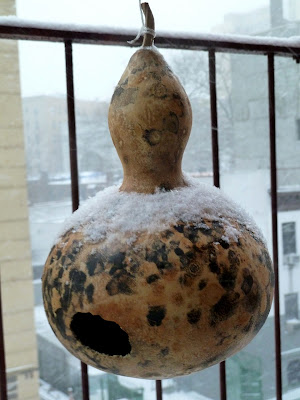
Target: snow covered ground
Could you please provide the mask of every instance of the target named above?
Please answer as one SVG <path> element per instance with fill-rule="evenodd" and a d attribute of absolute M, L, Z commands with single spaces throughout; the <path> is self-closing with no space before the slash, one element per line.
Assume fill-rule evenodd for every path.
<path fill-rule="evenodd" d="M 295 388 L 297 389 L 290 390 L 287 392 L 283 394 L 283 400 L 300 400 L 300 388 Z M 270 400 L 276 400 L 276 397 L 272 397 L 274 398 L 267 399 Z"/>
<path fill-rule="evenodd" d="M 47 383 L 41 380 L 40 382 L 40 386 L 39 390 L 40 400 L 69 400 L 69 397 L 65 394 L 59 391 L 55 390 Z"/>

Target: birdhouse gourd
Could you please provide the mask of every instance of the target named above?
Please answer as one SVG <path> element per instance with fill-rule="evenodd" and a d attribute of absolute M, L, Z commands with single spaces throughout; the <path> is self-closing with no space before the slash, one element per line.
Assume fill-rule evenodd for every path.
<path fill-rule="evenodd" d="M 111 135 L 124 169 L 124 179 L 121 187 L 109 187 L 86 202 L 66 223 L 46 262 L 43 277 L 43 289 L 44 305 L 50 325 L 61 343 L 73 354 L 84 362 L 107 372 L 142 378 L 159 379 L 188 374 L 206 368 L 227 358 L 247 345 L 263 325 L 271 307 L 273 292 L 273 269 L 265 243 L 258 228 L 249 216 L 216 188 L 200 184 L 182 173 L 181 164 L 183 153 L 191 130 L 192 114 L 189 100 L 181 84 L 157 49 L 152 44 L 153 34 L 147 32 L 143 46 L 133 54 L 112 96 L 108 119 Z M 143 3 L 147 26 L 154 30 L 154 21 L 148 5 Z"/>

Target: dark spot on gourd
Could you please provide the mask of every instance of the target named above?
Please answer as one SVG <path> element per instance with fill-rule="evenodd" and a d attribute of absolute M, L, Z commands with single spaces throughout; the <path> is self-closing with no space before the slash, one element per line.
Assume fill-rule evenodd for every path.
<path fill-rule="evenodd" d="M 188 239 L 193 243 L 198 241 L 198 228 L 192 225 L 193 226 L 186 226 L 184 230 L 184 236 Z"/>
<path fill-rule="evenodd" d="M 174 226 L 174 229 L 180 233 L 183 233 L 184 231 L 184 225 L 180 225 L 182 224 Z"/>
<path fill-rule="evenodd" d="M 128 156 L 124 156 L 123 158 L 123 162 L 126 164 L 130 163 L 129 162 L 129 157 Z"/>
<path fill-rule="evenodd" d="M 128 83 L 129 78 L 127 77 L 125 81 L 120 84 L 120 86 L 126 86 Z"/>
<path fill-rule="evenodd" d="M 221 246 L 225 249 L 228 249 L 230 246 L 228 242 L 222 239 L 219 239 L 219 242 Z"/>
<path fill-rule="evenodd" d="M 125 257 L 125 253 L 123 252 L 119 252 L 121 253 L 117 253 L 109 257 L 108 262 L 112 264 L 113 264 L 113 266 L 110 270 L 109 273 L 110 275 L 114 275 L 116 271 L 117 271 L 124 268 L 125 267 L 124 263 Z"/>
<path fill-rule="evenodd" d="M 163 237 L 167 239 L 170 239 L 174 234 L 171 230 L 167 230 L 163 232 Z"/>
<path fill-rule="evenodd" d="M 55 315 L 56 313 L 56 319 L 55 317 L 56 323 L 56 325 L 59 331 L 62 336 L 62 337 L 66 339 L 67 337 L 66 333 L 66 329 L 64 319 L 64 313 L 62 308 L 60 308 L 56 310 Z"/>
<path fill-rule="evenodd" d="M 88 300 L 89 303 L 93 303 L 94 287 L 94 285 L 93 284 L 89 284 L 86 289 L 85 291 L 87 296 Z"/>
<path fill-rule="evenodd" d="M 200 265 L 199 264 L 195 264 L 193 263 L 189 265 L 187 270 L 186 270 L 189 275 L 192 276 L 197 276 L 201 274 L 202 273 L 202 269 Z"/>
<path fill-rule="evenodd" d="M 62 278 L 64 271 L 65 271 L 63 267 L 62 266 L 59 270 L 57 278 L 60 279 Z"/>
<path fill-rule="evenodd" d="M 158 276 L 160 275 L 154 274 L 151 275 L 146 278 L 147 283 L 150 284 L 151 284 L 161 278 Z"/>
<path fill-rule="evenodd" d="M 212 229 L 208 227 L 210 226 L 204 225 L 206 226 L 202 225 L 199 228 L 198 226 L 198 230 L 203 234 L 206 236 L 211 236 L 212 234 Z"/>
<path fill-rule="evenodd" d="M 162 355 L 163 356 L 167 356 L 169 353 L 169 349 L 170 348 L 166 347 L 164 348 L 160 351 L 161 356 Z"/>
<path fill-rule="evenodd" d="M 225 340 L 230 338 L 232 336 L 230 335 L 225 335 L 221 334 L 220 337 L 221 337 L 217 344 L 217 346 L 222 346 Z"/>
<path fill-rule="evenodd" d="M 228 252 L 228 258 L 229 262 L 232 267 L 238 267 L 240 265 L 240 261 L 238 257 L 234 251 L 230 249 Z"/>
<path fill-rule="evenodd" d="M 211 308 L 211 325 L 213 326 L 220 322 L 225 320 L 231 317 L 234 313 L 236 309 L 238 304 L 237 301 L 240 296 L 238 293 L 228 293 L 224 295 L 223 295 L 219 301 Z"/>
<path fill-rule="evenodd" d="M 175 134 L 177 134 L 179 129 L 179 121 L 178 117 L 174 112 L 170 112 L 168 116 L 167 117 L 163 119 L 163 124 L 165 128 L 165 130 L 171 132 Z"/>
<path fill-rule="evenodd" d="M 250 292 L 252 288 L 253 284 L 253 278 L 250 274 L 250 272 L 246 267 L 243 271 L 244 278 L 243 282 L 241 286 L 241 288 L 245 295 L 248 295 Z"/>
<path fill-rule="evenodd" d="M 247 295 L 244 299 L 243 305 L 247 312 L 253 313 L 259 308 L 261 300 L 261 296 L 260 289 L 257 287 L 254 288 L 252 285 L 252 289 Z"/>
<path fill-rule="evenodd" d="M 207 281 L 205 280 L 201 280 L 199 283 L 198 287 L 200 291 L 204 289 L 207 285 Z"/>
<path fill-rule="evenodd" d="M 132 69 L 131 74 L 135 74 L 134 75 L 138 72 L 141 72 L 147 67 L 147 63 L 145 61 L 144 63 L 141 67 Z"/>
<path fill-rule="evenodd" d="M 138 362 L 138 366 L 143 368 L 147 367 L 151 364 L 151 360 L 143 360 L 145 361 Z"/>
<path fill-rule="evenodd" d="M 153 80 L 161 81 L 161 75 L 156 73 L 157 72 L 152 71 L 154 72 L 150 72 L 149 75 L 151 75 L 151 78 L 155 79 Z M 165 87 L 164 84 L 163 86 Z"/>
<path fill-rule="evenodd" d="M 201 316 L 201 310 L 199 309 L 194 309 L 187 313 L 187 319 L 189 323 L 193 325 L 197 323 L 200 320 Z"/>
<path fill-rule="evenodd" d="M 104 270 L 104 261 L 103 257 L 101 253 L 96 253 L 94 254 L 90 254 L 88 257 L 87 262 L 86 264 L 89 276 L 93 276 L 96 273 L 100 272 Z"/>
<path fill-rule="evenodd" d="M 212 223 L 212 227 L 214 231 L 215 231 L 219 234 L 222 234 L 223 232 L 223 224 L 219 221 L 213 221 Z"/>
<path fill-rule="evenodd" d="M 60 280 L 58 277 L 54 279 L 53 284 L 53 288 L 57 289 L 59 293 L 60 291 L 61 285 L 62 285 Z"/>
<path fill-rule="evenodd" d="M 180 256 L 184 255 L 184 251 L 178 247 L 179 248 L 174 249 L 175 254 L 179 256 Z"/>
<path fill-rule="evenodd" d="M 62 251 L 61 250 L 57 250 L 56 255 L 57 260 L 59 260 L 62 254 Z"/>
<path fill-rule="evenodd" d="M 79 241 L 78 240 L 74 240 L 72 244 L 72 254 L 76 255 L 77 254 L 80 252 L 81 245 Z"/>
<path fill-rule="evenodd" d="M 64 310 L 66 311 L 69 307 L 71 302 L 72 296 L 71 289 L 70 291 L 70 286 L 65 284 L 64 287 L 64 291 L 62 297 L 60 298 L 60 302 L 63 309 Z"/>
<path fill-rule="evenodd" d="M 236 277 L 236 273 L 230 270 L 226 270 L 222 272 L 218 277 L 219 282 L 224 289 L 229 290 L 234 288 L 235 287 Z"/>
<path fill-rule="evenodd" d="M 128 88 L 120 95 L 119 100 L 120 104 L 118 104 L 122 107 L 124 107 L 130 104 L 134 104 L 136 101 L 138 90 L 137 88 Z"/>
<path fill-rule="evenodd" d="M 272 262 L 270 258 L 269 253 L 264 249 L 261 254 L 263 261 L 263 262 L 267 268 L 270 274 L 270 276 L 271 286 L 274 287 L 274 274 L 273 269 Z"/>
<path fill-rule="evenodd" d="M 145 258 L 147 260 L 145 261 L 156 263 L 158 262 L 158 253 L 154 251 L 155 252 L 148 252 L 147 250 Z"/>
<path fill-rule="evenodd" d="M 73 316 L 70 327 L 77 340 L 81 342 L 81 344 L 88 347 L 97 352 L 111 356 L 125 356 L 131 352 L 131 347 L 128 335 L 116 322 L 104 320 L 100 315 L 93 315 L 90 313 L 77 313 Z"/>
<path fill-rule="evenodd" d="M 209 261 L 209 268 L 212 273 L 218 274 L 220 273 L 220 269 L 216 260 L 217 259 L 213 259 Z"/>
<path fill-rule="evenodd" d="M 139 264 L 134 262 L 134 264 L 133 262 L 130 266 L 130 272 L 132 272 L 134 274 L 137 272 L 140 267 L 140 266 Z"/>
<path fill-rule="evenodd" d="M 150 146 L 154 146 L 159 144 L 161 140 L 162 134 L 162 132 L 155 129 L 151 129 L 149 130 L 147 129 L 144 131 L 143 138 Z"/>
<path fill-rule="evenodd" d="M 173 266 L 170 262 L 164 261 L 160 261 L 156 262 L 156 265 L 159 271 L 162 273 L 165 271 L 163 270 L 170 270 L 174 267 Z"/>
<path fill-rule="evenodd" d="M 182 99 L 180 95 L 178 95 L 180 94 L 176 92 L 174 93 L 173 94 L 173 98 L 177 103 L 181 112 L 179 116 L 182 117 L 184 115 L 185 107 Z"/>
<path fill-rule="evenodd" d="M 121 270 L 113 276 L 113 277 L 108 283 L 106 286 L 106 289 L 109 295 L 112 296 L 118 294 L 122 294 L 129 295 L 133 294 L 133 290 L 132 288 L 134 285 L 134 281 L 133 277 L 129 272 L 125 270 Z"/>
<path fill-rule="evenodd" d="M 166 86 L 158 82 L 154 84 L 149 88 L 148 96 L 153 97 L 160 99 L 164 99 L 168 97 L 167 94 L 167 90 Z M 156 75 L 158 74 L 153 73 Z"/>
<path fill-rule="evenodd" d="M 117 86 L 113 94 L 111 102 L 115 101 L 115 99 L 121 95 L 125 90 L 123 87 L 119 86 Z"/>
<path fill-rule="evenodd" d="M 160 326 L 162 322 L 165 317 L 166 313 L 166 308 L 163 306 L 149 306 L 148 314 L 147 315 L 147 319 L 150 326 Z"/>
<path fill-rule="evenodd" d="M 134 104 L 136 100 L 138 89 L 136 88 L 128 88 L 124 89 L 123 87 L 119 86 L 115 89 L 115 91 L 112 97 L 112 102 L 115 102 L 115 106 L 118 107 L 125 107 L 129 104 Z"/>
<path fill-rule="evenodd" d="M 69 253 L 67 256 L 72 263 L 75 259 L 75 256 L 73 254 Z"/>
<path fill-rule="evenodd" d="M 83 271 L 79 271 L 76 269 L 72 269 L 69 274 L 70 279 L 72 286 L 72 291 L 79 293 L 83 291 L 84 291 L 84 284 L 86 280 L 86 275 Z"/>

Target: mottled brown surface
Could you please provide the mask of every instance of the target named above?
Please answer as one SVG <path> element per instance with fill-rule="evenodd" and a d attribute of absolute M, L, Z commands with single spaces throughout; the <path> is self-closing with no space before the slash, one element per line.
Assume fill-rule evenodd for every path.
<path fill-rule="evenodd" d="M 108 245 L 105 240 L 96 244 L 85 243 L 81 232 L 68 232 L 51 251 L 46 264 L 43 279 L 44 304 L 50 324 L 58 338 L 76 357 L 89 364 L 108 372 L 144 378 L 164 378 L 187 374 L 210 366 L 237 352 L 250 341 L 262 326 L 270 310 L 273 293 L 273 271 L 269 255 L 262 241 L 243 226 L 232 223 L 242 234 L 237 242 L 226 243 L 222 238 L 225 233 L 222 223 L 215 221 L 204 221 L 200 228 L 190 225 L 185 225 L 179 221 L 177 225 L 157 234 L 142 233 L 130 247 L 126 243 L 126 238 L 120 234 L 118 242 Z M 103 354 L 83 345 L 76 338 L 70 327 L 73 317 L 78 312 L 99 315 L 105 320 L 115 322 L 128 334 L 131 347 L 130 353 L 124 356 Z M 104 335 L 100 330 L 97 334 L 100 343 Z"/>
<path fill-rule="evenodd" d="M 169 189 L 186 186 L 181 169 L 181 163 L 184 150 L 189 137 L 192 123 L 192 113 L 190 103 L 184 89 L 163 58 L 157 51 L 147 49 L 140 49 L 133 55 L 114 92 L 110 106 L 108 119 L 110 132 L 124 169 L 124 180 L 120 190 L 150 193 L 154 193 L 157 187 Z"/>

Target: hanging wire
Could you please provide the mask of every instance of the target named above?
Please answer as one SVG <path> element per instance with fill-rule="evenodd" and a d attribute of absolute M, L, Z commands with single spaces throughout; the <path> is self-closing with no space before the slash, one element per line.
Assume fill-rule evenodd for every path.
<path fill-rule="evenodd" d="M 133 40 L 129 41 L 127 41 L 127 43 L 132 44 L 136 43 L 142 35 L 146 34 L 150 34 L 151 35 L 155 38 L 156 35 L 154 30 L 150 28 L 145 26 L 145 20 L 142 8 L 142 0 L 139 0 L 139 6 L 141 18 L 142 24 L 142 26 L 139 31 L 137 35 Z"/>

